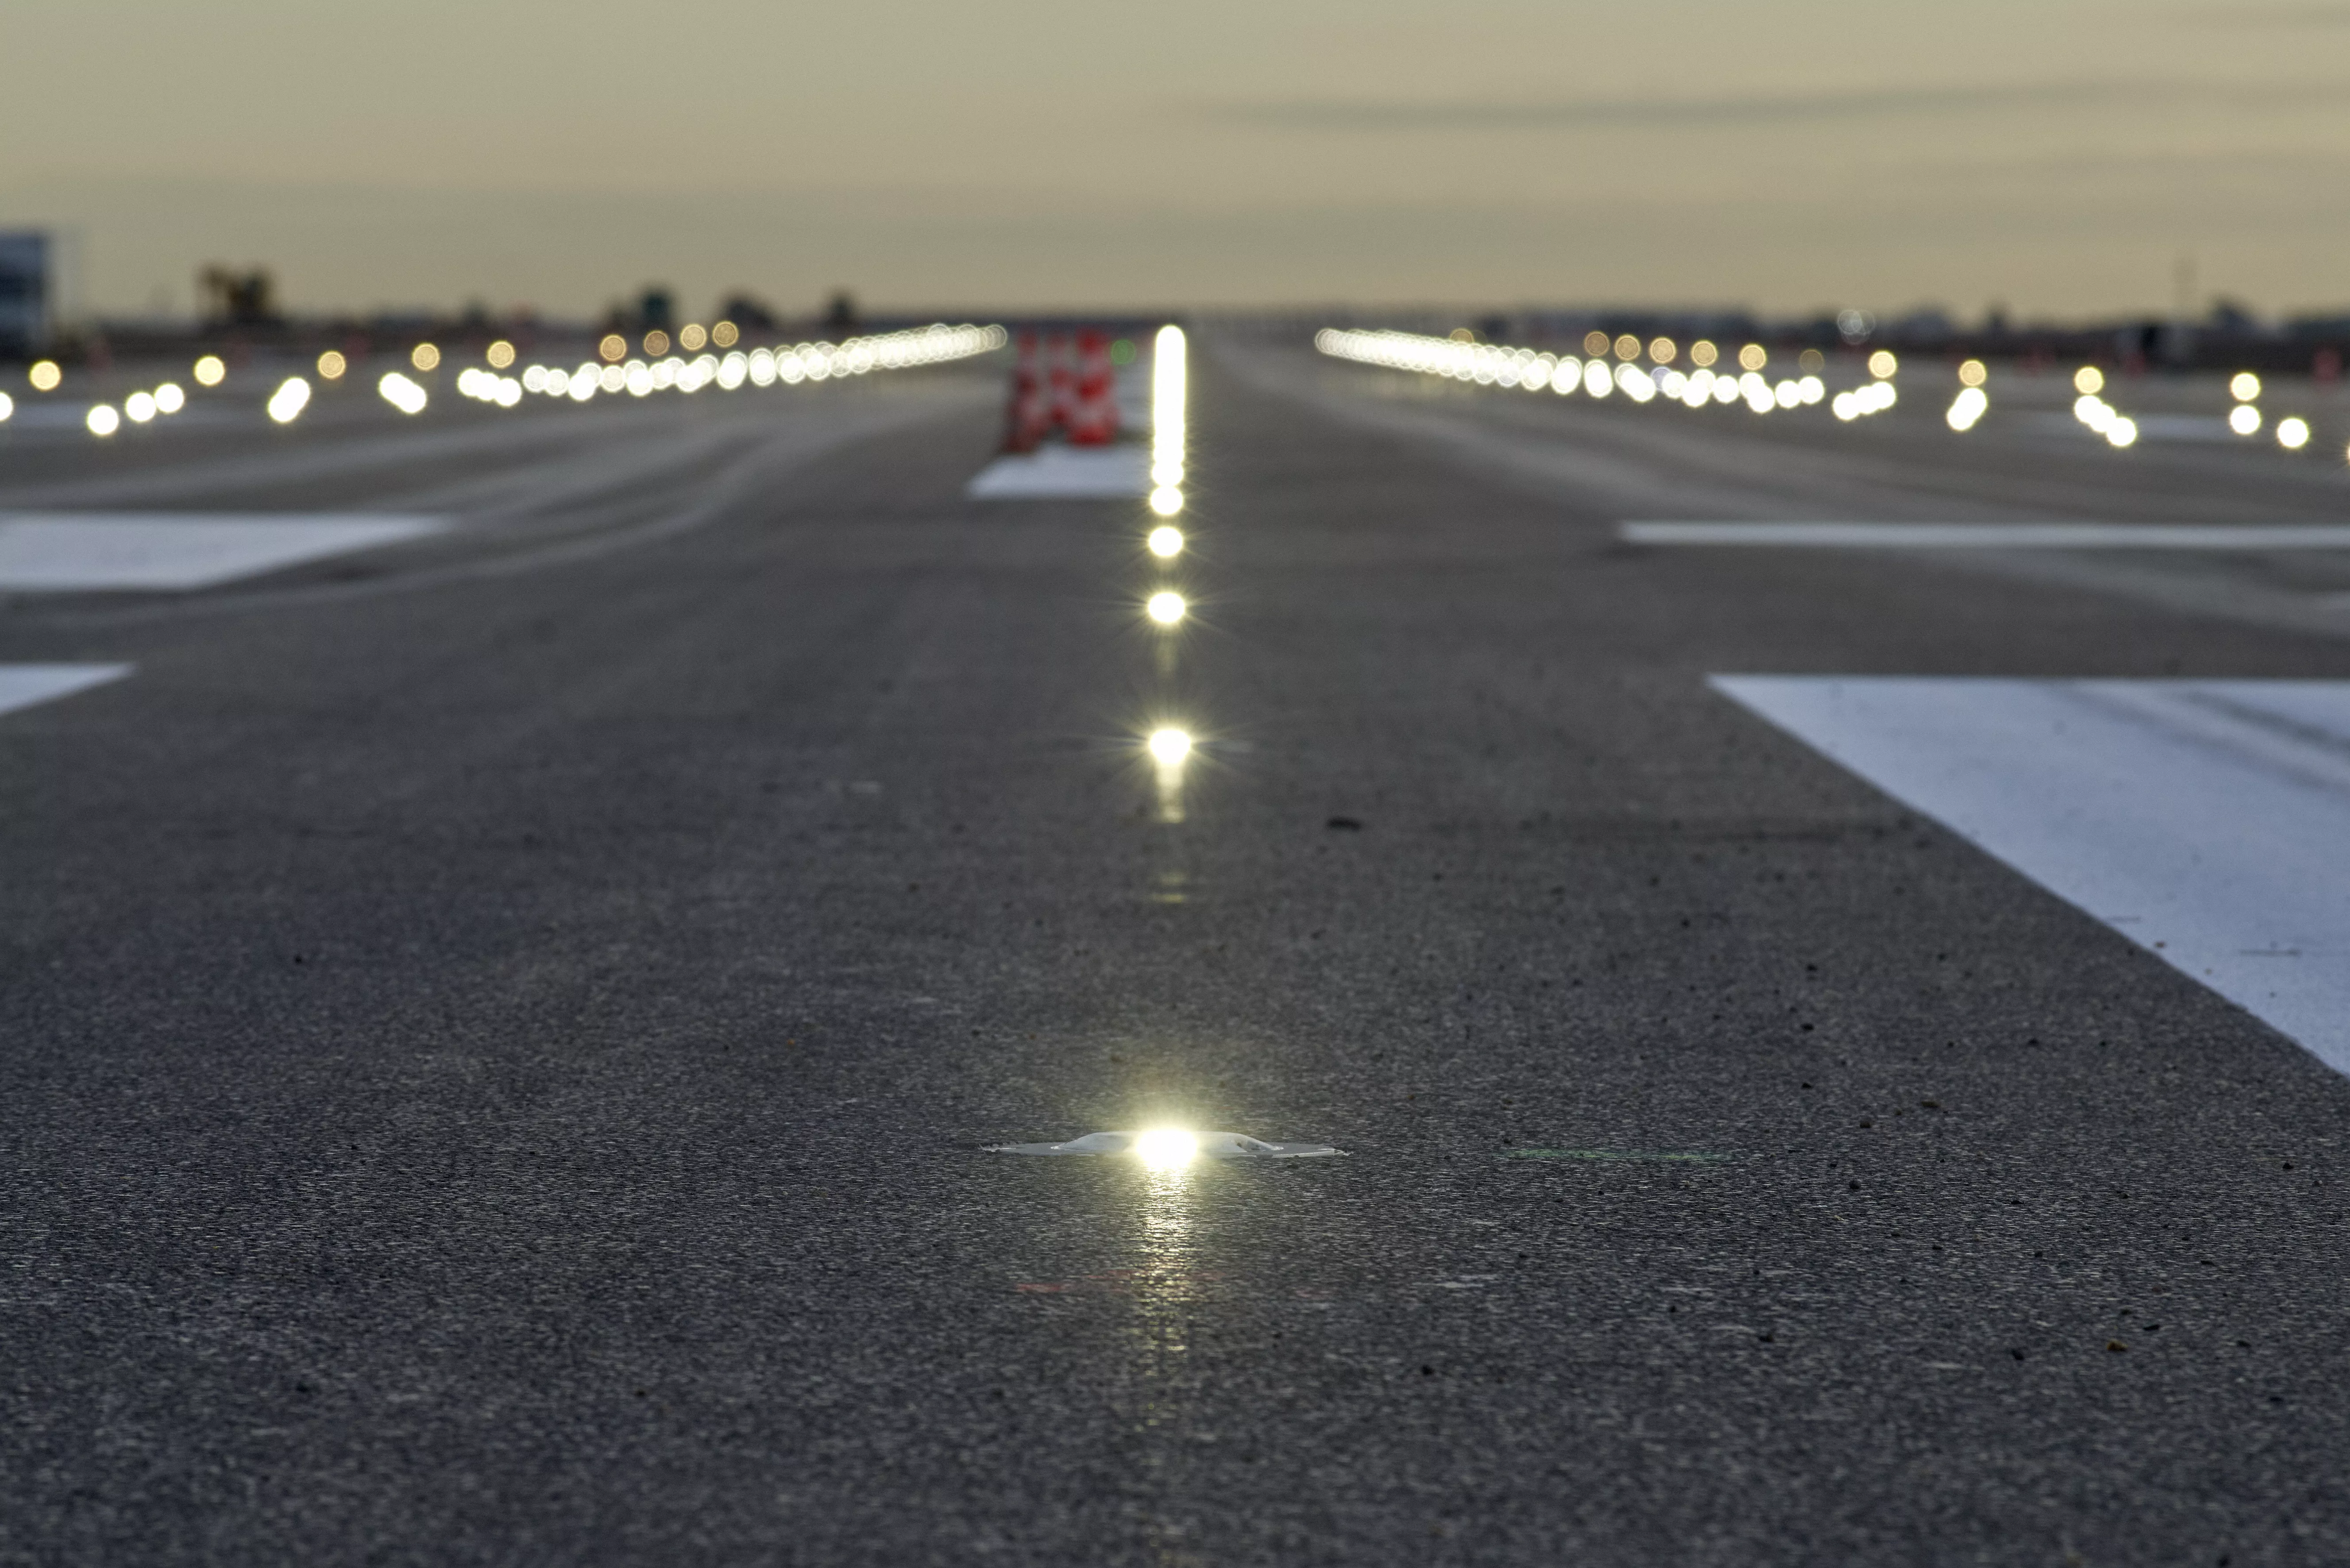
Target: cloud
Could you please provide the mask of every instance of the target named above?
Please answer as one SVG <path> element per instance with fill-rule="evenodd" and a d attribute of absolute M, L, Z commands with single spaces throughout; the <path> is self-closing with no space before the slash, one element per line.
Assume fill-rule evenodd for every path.
<path fill-rule="evenodd" d="M 2166 110 L 2188 104 L 2242 109 L 2339 103 L 2344 90 L 2338 82 L 2234 83 L 2073 81 L 1760 97 L 1619 99 L 1600 100 L 1292 100 L 1224 105 L 1210 112 L 1221 119 L 1281 129 L 1340 131 L 1513 130 L 1621 127 L 1680 127 L 1809 122 L 2054 109 L 2140 109 Z"/>
<path fill-rule="evenodd" d="M 2350 26 L 2350 4 L 2276 4 L 2205 7 L 2178 14 L 2178 19 L 2201 26 L 2227 27 L 2310 28 Z"/>

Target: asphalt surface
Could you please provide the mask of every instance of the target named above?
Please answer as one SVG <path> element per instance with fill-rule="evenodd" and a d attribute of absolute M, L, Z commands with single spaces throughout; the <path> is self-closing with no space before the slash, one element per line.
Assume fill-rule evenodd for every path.
<path fill-rule="evenodd" d="M 749 399 L 343 421 L 111 448 L 19 443 L 0 452 L 0 505 L 442 509 L 455 533 L 192 596 L 18 597 L 0 607 L 0 660 L 131 660 L 131 678 L 0 720 L 0 1552 L 6 1563 L 2323 1563 L 2350 1561 L 2350 1287 L 2342 1184 L 2350 1086 L 2282 1036 L 1708 690 L 1708 673 L 2344 676 L 2336 561 L 1964 559 L 1623 546 L 1627 517 L 2338 518 L 2339 462 L 1939 430 L 1928 416 L 1851 427 L 1447 390 L 1238 337 L 1194 355 L 1188 554 L 1164 572 L 1142 550 L 1139 504 L 964 502 L 995 435 L 996 366 Z M 1339 1146 L 1346 1158 L 1186 1168 L 982 1151 L 1161 1120 Z M 1136 741 L 1167 720 L 1202 737 L 1172 812 Z M 1169 640 L 1136 613 L 1162 577 L 1194 595 L 1196 625 Z"/>

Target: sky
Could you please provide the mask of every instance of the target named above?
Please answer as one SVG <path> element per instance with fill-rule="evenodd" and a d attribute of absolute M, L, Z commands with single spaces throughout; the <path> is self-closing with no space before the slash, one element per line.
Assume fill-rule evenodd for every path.
<path fill-rule="evenodd" d="M 266 265 L 297 310 L 488 307 L 583 316 L 658 282 L 691 314 L 739 289 L 798 313 L 844 286 L 876 309 L 1428 305 L 1740 306 L 1772 312 L 1939 306 L 1970 320 L 1996 304 L 2020 318 L 2162 311 L 2225 296 L 2267 314 L 2350 306 L 2350 3 L 1868 0 L 1190 0 L 1180 7 L 1110 0 L 12 0 L 0 13 L 0 227 L 50 226 L 68 236 L 75 304 L 99 313 L 189 312 L 203 264 Z"/>

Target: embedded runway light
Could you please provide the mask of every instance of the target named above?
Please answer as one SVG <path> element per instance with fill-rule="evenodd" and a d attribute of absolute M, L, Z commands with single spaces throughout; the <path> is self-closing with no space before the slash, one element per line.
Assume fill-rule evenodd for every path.
<path fill-rule="evenodd" d="M 2106 437 L 2111 445 L 2116 448 L 2126 448 L 2133 445 L 2138 435 L 2137 426 L 2134 421 L 2125 417 L 2116 417 L 2106 430 Z"/>
<path fill-rule="evenodd" d="M 1871 353 L 1867 362 L 1867 367 L 1872 376 L 1881 380 L 1888 379 L 1898 372 L 1898 363 L 1897 357 L 1889 350 L 1881 349 Z"/>
<path fill-rule="evenodd" d="M 2105 378 L 2101 369 L 2093 366 L 2085 366 L 2075 372 L 2073 382 L 2076 391 L 2084 395 L 2093 395 L 2102 391 L 2105 384 Z"/>
<path fill-rule="evenodd" d="M 379 382 L 379 394 L 404 414 L 412 416 L 420 412 L 427 406 L 428 397 L 423 388 L 402 373 L 392 371 L 383 376 Z"/>
<path fill-rule="evenodd" d="M 97 404 L 88 409 L 85 421 L 87 427 L 93 435 L 102 438 L 112 437 L 120 428 L 120 419 L 116 410 L 106 404 Z"/>
<path fill-rule="evenodd" d="M 1170 516 L 1179 513 L 1183 505 L 1183 497 L 1180 489 L 1170 485 L 1159 485 L 1152 491 L 1149 499 L 1153 513 L 1162 516 Z"/>
<path fill-rule="evenodd" d="M 224 379 L 226 369 L 224 362 L 218 356 L 205 355 L 194 362 L 192 370 L 192 378 L 201 385 L 207 387 L 218 386 Z"/>
<path fill-rule="evenodd" d="M 1768 352 L 1761 344 L 1749 343 L 1742 348 L 1738 356 L 1738 362 L 1743 369 L 1750 372 L 1760 372 L 1768 362 Z"/>
<path fill-rule="evenodd" d="M 708 335 L 705 329 L 698 324 L 689 323 L 680 330 L 678 337 L 680 347 L 689 352 L 697 351 L 702 348 L 708 341 Z"/>
<path fill-rule="evenodd" d="M 1163 590 L 1151 595 L 1146 604 L 1147 613 L 1153 621 L 1162 626 L 1171 627 L 1180 622 L 1187 612 L 1187 603 L 1181 594 L 1170 590 Z"/>
<path fill-rule="evenodd" d="M 0 393 L 0 422 L 5 422 L 14 414 L 14 400 L 5 393 Z"/>
<path fill-rule="evenodd" d="M 425 341 L 415 346 L 410 356 L 412 367 L 421 371 L 431 371 L 437 368 L 441 361 L 441 354 L 436 345 Z"/>
<path fill-rule="evenodd" d="M 322 379 L 331 380 L 338 379 L 347 372 L 347 361 L 345 356 L 337 350 L 329 349 L 320 353 L 316 361 L 316 369 Z"/>
<path fill-rule="evenodd" d="M 625 338 L 615 333 L 605 336 L 599 342 L 598 350 L 600 358 L 608 363 L 616 363 L 625 358 L 628 347 Z"/>
<path fill-rule="evenodd" d="M 509 368 L 515 362 L 516 352 L 511 342 L 501 339 L 492 342 L 486 348 L 484 358 L 491 366 L 499 369 Z"/>
<path fill-rule="evenodd" d="M 1951 430 L 1962 433 L 1971 430 L 1988 408 L 1989 399 L 1979 386 L 1969 385 L 1960 392 L 1946 413 L 1946 421 Z"/>
<path fill-rule="evenodd" d="M 1958 378 L 1967 388 L 1981 388 L 1986 383 L 1988 372 L 1986 365 L 1981 359 L 1970 358 L 1962 362 L 1958 369 Z"/>
<path fill-rule="evenodd" d="M 123 412 L 132 422 L 141 424 L 149 422 L 156 416 L 157 409 L 153 396 L 143 390 L 133 393 L 125 400 Z"/>
<path fill-rule="evenodd" d="M 1690 356 L 1692 364 L 1700 368 L 1709 368 L 1715 364 L 1720 354 L 1715 345 L 1709 340 L 1700 339 L 1691 346 Z"/>
<path fill-rule="evenodd" d="M 2262 415 L 2256 406 L 2245 402 L 2232 409 L 2228 417 L 2228 424 L 2231 431 L 2239 436 L 2249 436 L 2257 432 L 2262 424 Z"/>
<path fill-rule="evenodd" d="M 1101 1157 L 1135 1154 L 1149 1159 L 1144 1147 L 1146 1139 L 1168 1138 L 1170 1143 L 1152 1146 L 1171 1154 L 1181 1152 L 1183 1160 L 1201 1158 L 1285 1158 L 1336 1157 L 1344 1152 L 1331 1146 L 1293 1141 L 1268 1141 L 1228 1131 L 1189 1132 L 1183 1129 L 1156 1129 L 1142 1132 L 1117 1131 L 1096 1132 L 1063 1142 L 984 1145 L 987 1152 L 1024 1156 Z M 1188 1152 L 1171 1139 L 1188 1140 Z"/>
<path fill-rule="evenodd" d="M 158 412 L 167 416 L 175 414 L 184 408 L 186 401 L 185 392 L 175 383 L 166 382 L 159 386 L 152 394 Z"/>
<path fill-rule="evenodd" d="M 273 394 L 265 406 L 266 412 L 273 421 L 282 424 L 291 423 L 302 411 L 312 396 L 308 383 L 300 378 L 288 378 Z"/>
<path fill-rule="evenodd" d="M 1148 546 L 1153 555 L 1161 558 L 1172 558 L 1183 549 L 1184 536 L 1180 529 L 1170 525 L 1161 525 L 1151 530 L 1147 539 Z"/>
<path fill-rule="evenodd" d="M 720 320 L 711 329 L 710 337 L 712 342 L 720 348 L 728 348 L 735 345 L 739 339 L 739 330 L 735 324 L 729 320 Z"/>
<path fill-rule="evenodd" d="M 1154 1168 L 1170 1168 L 1188 1164 L 1197 1157 L 1199 1150 L 1198 1140 L 1190 1131 L 1174 1128 L 1157 1128 L 1142 1131 L 1134 1138 L 1133 1152 L 1142 1163 Z"/>
<path fill-rule="evenodd" d="M 2230 383 L 2230 393 L 2240 402 L 2250 402 L 2261 396 L 2262 385 L 2260 378 L 2252 372 L 2243 371 L 2232 377 Z"/>
<path fill-rule="evenodd" d="M 2305 447 L 2310 438 L 2310 428 L 2305 421 L 2297 417 L 2290 417 L 2280 421 L 2276 428 L 2276 440 L 2286 450 L 2298 452 Z"/>
<path fill-rule="evenodd" d="M 54 390 L 62 383 L 62 370 L 55 360 L 44 359 L 36 362 L 29 369 L 27 374 L 29 383 L 37 390 L 45 392 Z"/>
<path fill-rule="evenodd" d="M 1192 739 L 1187 732 L 1178 728 L 1162 727 L 1152 731 L 1146 742 L 1149 753 L 1155 761 L 1163 765 L 1172 765 L 1186 761 L 1192 748 Z"/>

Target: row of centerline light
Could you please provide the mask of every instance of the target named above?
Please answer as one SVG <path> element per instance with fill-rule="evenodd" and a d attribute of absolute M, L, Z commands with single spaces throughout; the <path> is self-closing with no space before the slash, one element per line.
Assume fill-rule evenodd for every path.
<path fill-rule="evenodd" d="M 1800 376 L 1772 380 L 1763 375 L 1769 351 L 1756 343 L 1738 350 L 1738 375 L 1712 369 L 1721 357 L 1715 344 L 1701 340 L 1690 347 L 1690 372 L 1679 369 L 1679 345 L 1661 337 L 1644 344 L 1630 335 L 1611 341 L 1595 331 L 1584 344 L 1589 358 L 1397 331 L 1326 328 L 1315 335 L 1315 348 L 1328 356 L 1488 385 L 1603 399 L 1617 391 L 1642 404 L 1660 396 L 1690 408 L 1742 402 L 1757 415 L 1829 402 L 1837 419 L 1850 421 L 1889 409 L 1898 398 L 1892 380 L 1899 366 L 1895 355 L 1882 349 L 1870 357 L 1871 383 L 1828 400 L 1825 383 L 1811 363 L 1817 352 L 1806 351 Z M 1636 362 L 1645 352 L 1653 363 L 1645 369 Z"/>
<path fill-rule="evenodd" d="M 687 360 L 674 356 L 651 363 L 632 359 L 624 364 L 585 363 L 574 370 L 532 364 L 518 379 L 472 367 L 456 378 L 460 394 L 505 408 L 516 407 L 526 391 L 587 401 L 600 392 L 641 397 L 668 389 L 691 393 L 712 384 L 729 391 L 743 385 L 795 385 L 945 362 L 1000 349 L 1007 339 L 1003 327 L 935 325 L 929 327 L 773 349 L 764 348 Z M 90 405 L 83 421 L 93 437 L 111 438 L 128 422 L 140 426 L 186 409 L 188 393 L 173 380 L 126 396 L 120 409 L 107 401 Z M 309 380 L 296 375 L 283 379 L 263 405 L 272 421 L 288 425 L 300 416 L 313 398 Z M 378 381 L 379 394 L 405 414 L 421 413 L 429 402 L 428 389 L 401 371 L 391 371 Z M 201 386 L 218 386 L 227 374 L 221 358 L 207 354 L 194 362 L 192 376 Z M 317 371 L 322 379 L 338 380 L 349 368 L 345 355 L 330 349 L 318 357 Z M 411 367 L 428 373 L 440 364 L 440 350 L 430 343 L 418 345 L 411 353 Z M 494 363 L 513 364 L 512 346 L 498 343 L 487 354 Z M 36 388 L 52 390 L 60 379 L 53 361 L 34 368 L 53 372 L 45 385 L 36 375 Z M 14 400 L 0 392 L 0 422 L 14 415 Z"/>
<path fill-rule="evenodd" d="M 1180 327 L 1170 324 L 1157 333 L 1152 348 L 1152 450 L 1150 510 L 1160 518 L 1171 518 L 1183 509 L 1186 466 L 1188 375 L 1187 337 Z M 1181 774 L 1193 747 L 1193 734 L 1183 723 L 1163 712 L 1156 717 L 1143 744 L 1156 769 L 1160 819 L 1180 822 Z M 1171 632 L 1187 618 L 1189 605 L 1184 594 L 1162 578 L 1143 601 L 1146 617 L 1160 629 Z M 1146 539 L 1148 552 L 1165 566 L 1183 552 L 1186 541 L 1181 530 L 1168 522 L 1152 527 Z"/>

